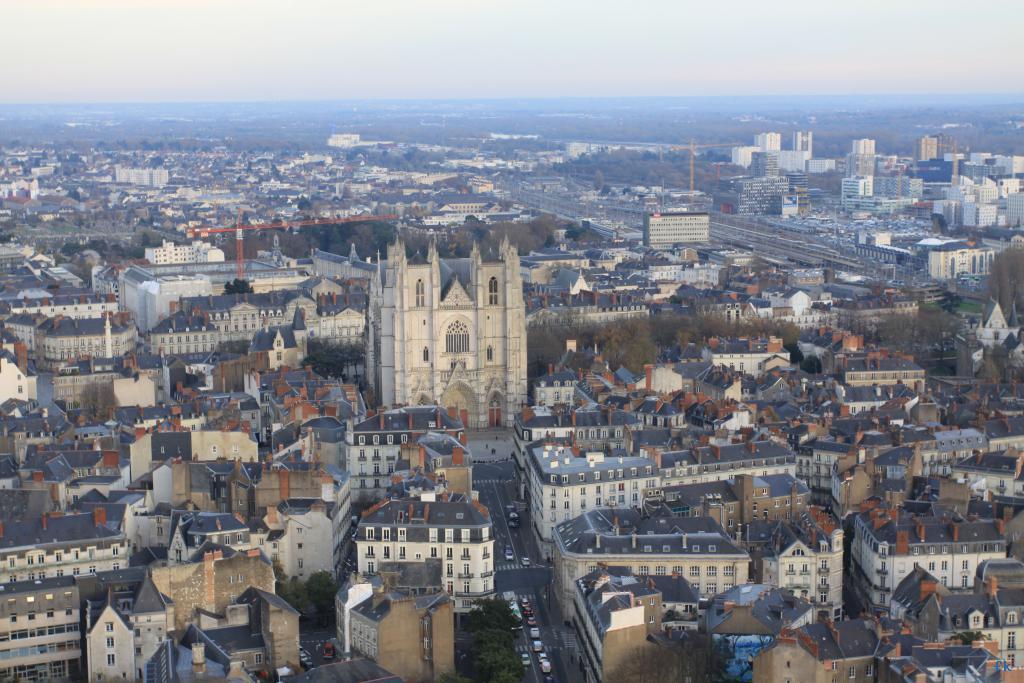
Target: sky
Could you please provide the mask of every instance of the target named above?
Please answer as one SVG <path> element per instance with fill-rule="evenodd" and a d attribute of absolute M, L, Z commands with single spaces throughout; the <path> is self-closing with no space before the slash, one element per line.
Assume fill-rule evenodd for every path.
<path fill-rule="evenodd" d="M 0 49 L 0 103 L 344 100 L 374 98 L 422 99 L 528 97 L 590 97 L 829 94 L 1024 93 L 1024 74 L 1010 65 L 1024 62 L 1024 43 L 1017 34 L 1024 23 L 1024 3 L 998 0 L 861 0 L 854 2 L 824 0 L 323 0 L 3 0 L 4 29 Z"/>

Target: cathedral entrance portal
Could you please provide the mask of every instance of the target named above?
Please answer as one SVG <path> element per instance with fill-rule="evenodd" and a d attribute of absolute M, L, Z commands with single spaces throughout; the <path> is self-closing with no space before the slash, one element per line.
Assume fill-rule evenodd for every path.
<path fill-rule="evenodd" d="M 447 388 L 442 396 L 441 404 L 449 413 L 459 417 L 466 428 L 476 428 L 475 419 L 475 401 L 472 392 L 468 386 L 460 383 L 451 385 Z M 474 422 L 470 421 L 472 415 Z"/>
<path fill-rule="evenodd" d="M 502 398 L 500 394 L 494 392 L 491 396 L 488 402 L 488 426 L 493 428 L 502 426 L 502 412 L 501 408 L 502 402 Z"/>

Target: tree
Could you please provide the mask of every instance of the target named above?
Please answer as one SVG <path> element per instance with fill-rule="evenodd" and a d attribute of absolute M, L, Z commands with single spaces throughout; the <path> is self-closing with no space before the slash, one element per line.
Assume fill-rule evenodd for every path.
<path fill-rule="evenodd" d="M 507 603 L 500 598 L 491 598 L 477 601 L 465 619 L 465 628 L 473 636 L 474 666 L 477 680 L 495 681 L 499 683 L 517 683 L 523 675 L 523 665 L 515 650 L 512 628 L 518 623 Z"/>
<path fill-rule="evenodd" d="M 335 605 L 335 597 L 338 590 L 338 585 L 335 581 L 333 575 L 327 571 L 318 571 L 311 575 L 306 584 L 306 589 L 310 603 L 317 611 L 322 623 L 327 621 L 329 616 L 334 613 Z"/>
<path fill-rule="evenodd" d="M 810 356 L 806 356 L 800 364 L 800 369 L 806 373 L 811 374 L 818 374 L 822 372 L 822 364 L 820 358 L 814 354 Z"/>
<path fill-rule="evenodd" d="M 79 407 L 90 420 L 103 421 L 110 419 L 116 406 L 116 402 L 112 383 L 89 383 L 82 389 L 79 400 Z"/>
<path fill-rule="evenodd" d="M 363 363 L 365 352 L 363 346 L 356 344 L 337 344 L 314 339 L 309 342 L 307 349 L 307 354 L 303 362 L 303 366 L 311 366 L 316 373 L 324 377 L 348 379 L 355 374 L 358 368 Z"/>
<path fill-rule="evenodd" d="M 986 640 L 986 636 L 980 631 L 969 631 L 957 632 L 950 639 L 955 639 L 966 645 L 972 644 L 973 642 Z"/>
<path fill-rule="evenodd" d="M 447 672 L 440 675 L 437 680 L 438 683 L 473 683 L 470 679 L 464 677 L 454 672 Z"/>
<path fill-rule="evenodd" d="M 244 279 L 240 279 L 236 278 L 230 282 L 226 283 L 224 290 L 224 294 L 230 295 L 231 294 L 242 294 L 253 293 L 254 290 L 248 281 Z"/>
<path fill-rule="evenodd" d="M 1011 248 L 1005 250 L 996 256 L 991 266 L 988 282 L 990 296 L 999 302 L 1005 315 L 1009 316 L 1011 306 L 1024 295 L 1024 249 L 1016 248 Z"/>
<path fill-rule="evenodd" d="M 311 604 L 306 584 L 297 577 L 293 576 L 287 581 L 286 595 L 282 596 L 299 612 L 305 614 L 309 608 Z"/>

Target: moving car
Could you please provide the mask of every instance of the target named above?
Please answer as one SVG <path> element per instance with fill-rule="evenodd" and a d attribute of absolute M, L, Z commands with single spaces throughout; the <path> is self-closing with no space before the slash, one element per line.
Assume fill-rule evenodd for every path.
<path fill-rule="evenodd" d="M 514 560 L 514 553 L 511 546 L 505 546 L 504 554 L 506 561 L 510 561 Z"/>
<path fill-rule="evenodd" d="M 530 667 L 531 663 L 530 655 L 527 653 L 521 653 L 521 660 L 524 667 Z"/>
<path fill-rule="evenodd" d="M 541 652 L 543 649 L 543 643 L 539 640 L 533 640 L 532 647 L 533 652 Z"/>
<path fill-rule="evenodd" d="M 529 629 L 529 635 L 531 639 L 540 639 L 541 636 L 539 628 L 535 627 Z"/>
<path fill-rule="evenodd" d="M 521 559 L 521 563 L 523 567 L 529 567 L 531 566 L 531 562 L 529 558 L 527 556 L 523 556 Z"/>
<path fill-rule="evenodd" d="M 325 642 L 323 646 L 322 653 L 323 659 L 328 660 L 333 660 L 336 655 L 334 644 L 330 642 Z"/>

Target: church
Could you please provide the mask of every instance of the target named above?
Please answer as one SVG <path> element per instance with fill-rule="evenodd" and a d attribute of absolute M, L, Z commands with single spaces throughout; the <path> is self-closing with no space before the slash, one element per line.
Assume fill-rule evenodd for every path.
<path fill-rule="evenodd" d="M 441 259 L 432 241 L 426 257 L 418 253 L 409 258 L 401 239 L 388 247 L 386 262 L 379 264 L 371 285 L 367 335 L 367 367 L 374 370 L 373 385 L 377 400 L 382 406 L 439 405 L 459 416 L 467 427 L 473 429 L 511 425 L 515 415 L 527 400 L 527 340 L 519 256 L 515 248 L 504 239 L 496 255 L 485 258 L 475 244 L 469 258 Z"/>

